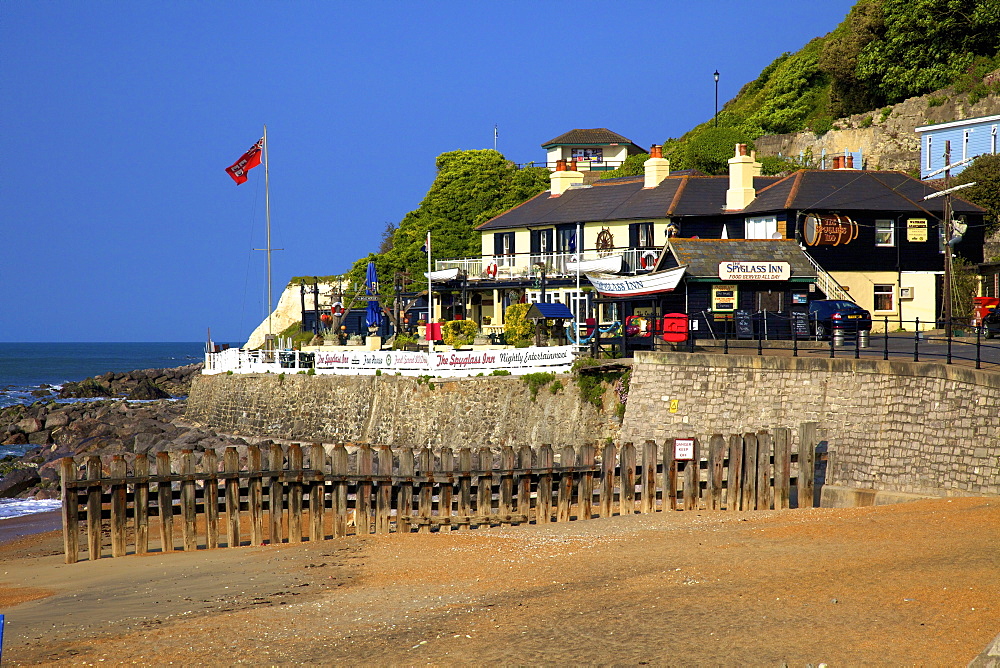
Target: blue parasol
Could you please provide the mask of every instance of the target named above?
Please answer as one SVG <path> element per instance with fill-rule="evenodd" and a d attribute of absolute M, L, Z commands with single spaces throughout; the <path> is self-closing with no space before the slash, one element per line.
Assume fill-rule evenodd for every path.
<path fill-rule="evenodd" d="M 381 308 L 377 299 L 379 288 L 378 280 L 374 262 L 369 262 L 367 267 L 366 280 L 366 294 L 369 298 L 366 313 L 366 326 L 370 328 L 373 327 L 380 327 L 382 320 Z"/>

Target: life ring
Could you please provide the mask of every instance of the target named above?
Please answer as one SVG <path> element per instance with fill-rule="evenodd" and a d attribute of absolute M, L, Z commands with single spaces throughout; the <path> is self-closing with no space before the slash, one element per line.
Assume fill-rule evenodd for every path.
<path fill-rule="evenodd" d="M 653 251 L 645 251 L 640 257 L 640 265 L 642 269 L 650 269 L 656 264 L 657 258 L 657 254 Z"/>
<path fill-rule="evenodd" d="M 486 269 L 486 275 L 491 278 L 495 278 L 498 273 L 498 267 L 497 263 L 493 262 L 488 265 Z"/>

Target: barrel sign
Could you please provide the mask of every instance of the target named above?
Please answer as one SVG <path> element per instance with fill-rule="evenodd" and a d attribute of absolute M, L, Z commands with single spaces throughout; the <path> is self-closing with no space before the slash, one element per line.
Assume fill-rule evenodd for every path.
<path fill-rule="evenodd" d="M 838 214 L 809 214 L 804 218 L 803 231 L 804 242 L 810 246 L 832 246 L 845 245 L 858 238 L 858 224 L 847 216 Z"/>

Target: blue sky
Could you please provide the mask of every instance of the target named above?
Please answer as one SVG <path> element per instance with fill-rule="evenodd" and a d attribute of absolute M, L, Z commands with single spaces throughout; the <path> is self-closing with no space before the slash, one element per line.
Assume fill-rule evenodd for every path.
<path fill-rule="evenodd" d="M 720 106 L 777 56 L 835 28 L 854 4 L 847 0 L 802 0 L 666 2 L 250 2 L 36 2 L 4 0 L 0 13 L 0 341 L 200 341 L 211 326 L 214 340 L 240 342 L 264 314 L 264 253 L 264 210 L 263 167 L 252 171 L 248 182 L 237 187 L 223 170 L 260 138 L 263 124 L 268 126 L 273 247 L 274 298 L 291 276 L 342 273 L 355 259 L 375 250 L 387 222 L 396 222 L 418 205 L 434 178 L 434 157 L 450 150 L 492 148 L 494 124 L 499 126 L 499 150 L 517 163 L 545 159 L 540 144 L 572 128 L 608 127 L 644 147 L 677 136 L 713 115 L 713 70 L 720 70 Z"/>

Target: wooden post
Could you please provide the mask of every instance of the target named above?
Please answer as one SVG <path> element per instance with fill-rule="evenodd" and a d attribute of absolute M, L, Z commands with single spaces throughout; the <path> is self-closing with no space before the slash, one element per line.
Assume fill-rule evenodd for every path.
<path fill-rule="evenodd" d="M 284 466 L 284 453 L 280 444 L 276 443 L 271 443 L 269 448 L 268 467 L 270 474 L 268 484 L 269 540 L 271 545 L 281 544 L 283 540 L 283 533 L 282 520 L 284 513 L 284 487 L 281 477 Z"/>
<path fill-rule="evenodd" d="M 247 493 L 248 510 L 250 515 L 251 545 L 259 546 L 264 544 L 263 517 L 263 488 L 262 457 L 260 447 L 256 445 L 249 445 L 247 449 L 248 472 Z M 210 495 L 216 504 L 215 515 L 217 523 L 217 482 L 213 480 L 207 480 L 205 489 L 206 507 L 208 506 Z M 213 472 L 216 468 L 214 450 L 211 460 L 213 468 L 208 469 L 208 459 L 203 456 L 203 463 L 206 468 L 206 472 Z M 210 489 L 210 482 L 214 491 Z"/>
<path fill-rule="evenodd" d="M 196 517 L 196 491 L 193 477 L 194 471 L 194 454 L 192 449 L 183 449 L 181 453 L 181 473 L 186 476 L 192 476 L 192 479 L 181 481 L 181 495 L 180 499 L 183 521 L 182 538 L 184 551 L 193 551 L 197 549 Z"/>
<path fill-rule="evenodd" d="M 631 442 L 626 442 L 622 447 L 621 452 L 620 489 L 620 515 L 632 515 L 635 511 L 635 492 L 636 458 L 635 448 Z"/>
<path fill-rule="evenodd" d="M 377 485 L 376 497 L 375 534 L 388 534 L 390 531 L 392 480 L 380 480 Z M 387 445 L 379 445 L 377 454 L 378 474 L 381 476 L 392 475 L 393 453 Z"/>
<path fill-rule="evenodd" d="M 765 431 L 760 431 L 757 436 L 758 448 L 758 469 L 756 489 L 757 495 L 756 505 L 759 510 L 769 510 L 771 506 L 771 496 L 770 485 L 771 471 L 772 439 L 771 434 Z"/>
<path fill-rule="evenodd" d="M 471 529 L 470 518 L 473 514 L 472 505 L 472 482 L 471 475 L 473 455 L 469 447 L 462 447 L 459 451 L 459 471 L 458 502 L 459 530 Z"/>
<path fill-rule="evenodd" d="M 326 468 L 326 454 L 323 445 L 319 443 L 312 443 L 310 450 L 310 468 L 313 472 L 314 478 L 309 489 L 309 500 L 310 528 L 309 535 L 310 541 L 316 541 L 325 540 L 326 536 L 324 516 L 325 516 L 326 494 L 324 475 Z M 391 451 L 389 455 L 391 468 Z"/>
<path fill-rule="evenodd" d="M 133 503 L 134 511 L 135 543 L 137 555 L 143 555 L 148 553 L 149 543 L 148 525 L 149 521 L 149 460 L 146 454 L 136 454 L 133 465 L 135 477 L 145 479 L 141 482 L 136 482 L 134 486 L 134 499 Z"/>
<path fill-rule="evenodd" d="M 579 508 L 578 515 L 578 519 L 590 520 L 593 516 L 593 506 L 594 476 L 593 472 L 585 471 L 580 473 L 580 478 L 578 490 L 578 502 Z M 592 467 L 595 465 L 596 453 L 596 449 L 594 445 L 588 443 L 583 445 L 580 450 L 578 460 L 580 467 Z"/>
<path fill-rule="evenodd" d="M 743 437 L 744 449 L 744 469 L 742 494 L 742 505 L 741 510 L 755 510 L 757 498 L 756 490 L 758 461 L 757 460 L 758 450 L 757 435 L 753 433 L 745 433 Z"/>
<path fill-rule="evenodd" d="M 790 509 L 790 465 L 791 461 L 790 442 L 790 429 L 783 427 L 775 428 L 774 441 L 774 509 Z"/>
<path fill-rule="evenodd" d="M 356 533 L 360 535 L 368 535 L 371 531 L 371 505 L 372 485 L 371 476 L 373 472 L 373 452 L 369 444 L 362 444 L 357 451 L 357 466 L 360 479 L 357 487 L 356 500 Z"/>
<path fill-rule="evenodd" d="M 172 518 L 173 513 L 171 483 L 167 480 L 171 473 L 171 467 L 169 454 L 165 452 L 158 452 L 156 456 L 157 475 L 160 479 L 157 485 L 157 501 L 160 530 L 161 552 L 171 552 L 175 549 L 173 545 Z"/>
<path fill-rule="evenodd" d="M 226 477 L 225 486 L 225 500 L 227 523 L 227 547 L 239 547 L 241 542 L 240 533 L 240 514 L 239 481 L 238 477 L 239 469 L 239 460 L 238 453 L 235 447 L 230 446 L 225 449 L 223 457 L 225 473 L 232 477 Z"/>
<path fill-rule="evenodd" d="M 219 545 L 218 537 L 219 529 L 219 487 L 217 475 L 218 471 L 218 458 L 216 450 L 209 448 L 204 451 L 202 457 L 202 468 L 207 477 L 204 483 L 204 498 L 206 525 L 206 548 L 215 550 Z"/>
<path fill-rule="evenodd" d="M 726 453 L 726 443 L 724 437 L 720 434 L 714 434 L 710 437 L 709 446 L 709 464 L 707 497 L 709 510 L 722 510 L 722 503 L 724 460 Z"/>
<path fill-rule="evenodd" d="M 76 467 L 73 457 L 63 457 L 60 461 L 62 513 L 63 536 L 65 563 L 69 564 L 77 563 L 79 556 L 79 508 L 77 488 L 69 486 L 76 480 Z"/>
<path fill-rule="evenodd" d="M 741 434 L 731 434 L 729 438 L 729 462 L 727 486 L 726 505 L 727 510 L 742 510 L 743 460 L 743 443 Z"/>
<path fill-rule="evenodd" d="M 513 499 L 514 483 L 512 470 L 515 462 L 515 454 L 513 449 L 510 445 L 500 447 L 500 471 L 498 512 L 501 523 L 512 523 Z"/>
<path fill-rule="evenodd" d="M 288 493 L 288 533 L 289 543 L 300 543 L 303 539 L 303 506 L 304 496 L 302 472 L 303 468 L 303 455 L 301 445 L 297 443 L 289 445 L 288 454 L 288 474 L 289 478 Z"/>
<path fill-rule="evenodd" d="M 571 518 L 571 509 L 574 473 L 569 469 L 576 468 L 576 453 L 573 445 L 567 445 L 561 448 L 560 466 L 562 470 L 559 477 L 558 488 L 556 522 L 568 522 Z"/>
<path fill-rule="evenodd" d="M 440 452 L 440 463 L 439 468 L 441 475 L 439 491 L 438 514 L 442 522 L 439 526 L 440 531 L 447 532 L 452 530 L 451 520 L 453 515 L 454 463 L 454 457 L 452 447 L 443 446 Z"/>
<path fill-rule="evenodd" d="M 87 510 L 88 560 L 96 560 L 101 558 L 101 532 L 102 522 L 101 518 L 103 506 L 102 499 L 102 468 L 100 456 L 87 456 L 86 465 L 86 476 L 90 482 L 87 489 Z"/>
<path fill-rule="evenodd" d="M 536 523 L 541 524 L 550 523 L 552 519 L 553 465 L 553 451 L 551 445 L 543 444 L 539 449 L 537 467 L 539 471 L 539 479 L 537 488 L 536 511 Z"/>
<path fill-rule="evenodd" d="M 479 526 L 490 526 L 491 522 L 492 510 L 492 488 L 493 478 L 492 474 L 493 464 L 492 452 L 489 447 L 478 447 L 478 462 L 477 467 L 480 471 L 477 482 L 477 505 L 476 514 L 481 518 Z"/>
<path fill-rule="evenodd" d="M 814 495 L 815 463 L 815 456 L 817 441 L 818 422 L 806 422 L 800 424 L 799 433 L 799 454 L 797 488 L 798 508 L 810 508 L 815 506 Z"/>
<path fill-rule="evenodd" d="M 640 513 L 646 514 L 656 512 L 656 478 L 657 456 L 657 447 L 654 440 L 646 440 L 643 447 L 642 458 L 642 473 L 640 483 L 641 490 L 640 507 Z"/>
<path fill-rule="evenodd" d="M 344 481 L 335 481 L 331 495 L 331 512 L 333 516 L 333 537 L 343 537 L 347 535 L 348 491 L 348 483 Z M 348 454 L 343 444 L 336 444 L 331 455 L 331 475 L 336 476 L 346 476 L 348 472 Z"/>
<path fill-rule="evenodd" d="M 684 489 L 684 507 L 685 511 L 698 510 L 700 502 L 700 452 L 698 439 L 693 439 L 693 458 L 686 462 Z"/>
<path fill-rule="evenodd" d="M 676 449 L 676 438 L 665 442 L 662 455 L 663 467 L 662 475 L 663 477 L 663 506 L 664 510 L 677 511 L 677 464 L 675 459 Z"/>
<path fill-rule="evenodd" d="M 418 457 L 418 465 L 421 476 L 430 477 L 419 484 L 418 505 L 418 514 L 419 520 L 418 533 L 431 533 L 431 520 L 433 512 L 433 473 L 434 456 L 430 447 L 425 447 L 420 450 Z"/>
<path fill-rule="evenodd" d="M 127 476 L 125 459 L 120 455 L 114 455 L 109 468 L 109 477 L 123 482 L 115 482 L 110 485 L 111 512 L 110 523 L 112 557 L 118 557 L 125 556 L 127 552 L 126 538 L 127 530 L 127 487 L 123 480 Z"/>
<path fill-rule="evenodd" d="M 614 501 L 616 458 L 616 446 L 612 443 L 606 443 L 602 449 L 601 466 L 600 509 L 600 517 L 611 517 L 613 513 L 612 509 Z"/>
<path fill-rule="evenodd" d="M 399 486 L 397 502 L 397 532 L 405 534 L 410 533 L 412 524 L 411 519 L 413 512 L 413 485 L 412 478 L 415 473 L 414 454 L 412 448 L 404 447 L 399 454 L 399 476 L 404 479 Z"/>
<path fill-rule="evenodd" d="M 530 522 L 532 518 L 532 508 L 530 495 L 531 473 L 523 473 L 519 475 L 517 483 L 517 512 L 525 518 L 525 522 Z M 530 446 L 526 445 L 521 445 L 518 451 L 518 468 L 530 470 L 532 467 L 532 452 Z"/>

